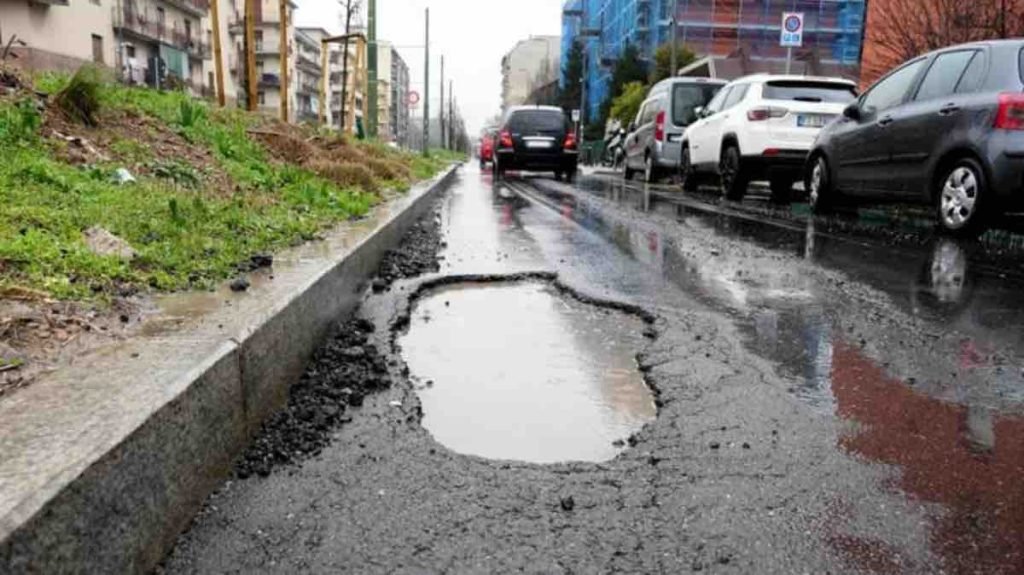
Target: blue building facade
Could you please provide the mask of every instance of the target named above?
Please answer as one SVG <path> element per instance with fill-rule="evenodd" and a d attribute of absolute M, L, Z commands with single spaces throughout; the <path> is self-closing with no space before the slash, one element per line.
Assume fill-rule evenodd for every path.
<path fill-rule="evenodd" d="M 587 58 L 586 83 L 588 120 L 595 120 L 600 105 L 607 99 L 612 65 L 627 44 L 637 45 L 644 59 L 650 62 L 658 46 L 671 41 L 672 5 L 676 6 L 677 41 L 698 55 L 724 58 L 741 54 L 749 61 L 763 63 L 765 70 L 773 70 L 772 63 L 785 62 L 786 50 L 778 45 L 782 13 L 792 11 L 805 13 L 804 47 L 800 50 L 802 59 L 810 57 L 832 69 L 841 69 L 846 76 L 858 76 L 864 25 L 866 0 L 674 0 L 566 0 L 563 5 L 562 36 L 562 76 L 573 42 L 582 41 Z"/>

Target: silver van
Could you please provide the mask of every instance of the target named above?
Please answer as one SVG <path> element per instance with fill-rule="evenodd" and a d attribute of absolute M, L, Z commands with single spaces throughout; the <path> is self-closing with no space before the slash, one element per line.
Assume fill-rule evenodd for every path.
<path fill-rule="evenodd" d="M 652 87 L 635 120 L 629 127 L 625 144 L 626 158 L 624 173 L 625 179 L 631 179 L 636 172 L 643 172 L 645 182 L 654 182 L 662 175 L 675 172 L 679 169 L 681 143 L 686 127 L 697 120 L 696 108 L 705 106 L 727 82 L 723 80 L 704 78 L 678 77 L 664 80 Z"/>

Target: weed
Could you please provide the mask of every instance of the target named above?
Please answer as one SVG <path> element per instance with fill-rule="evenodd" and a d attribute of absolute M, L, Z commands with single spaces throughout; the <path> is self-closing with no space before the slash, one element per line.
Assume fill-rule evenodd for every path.
<path fill-rule="evenodd" d="M 23 98 L 14 105 L 3 105 L 0 109 L 0 143 L 7 144 L 24 144 L 34 142 L 41 122 L 41 117 L 32 100 Z"/>
<path fill-rule="evenodd" d="M 179 107 L 179 115 L 178 124 L 184 128 L 189 129 L 206 120 L 206 107 L 202 104 L 193 100 L 181 100 Z"/>
<path fill-rule="evenodd" d="M 192 165 L 178 160 L 173 159 L 169 160 L 159 160 L 152 163 L 149 166 L 156 177 L 170 180 L 181 186 L 192 189 L 197 189 L 201 186 L 202 180 L 198 171 Z"/>
<path fill-rule="evenodd" d="M 100 91 L 103 84 L 103 76 L 100 69 L 92 65 L 87 64 L 82 66 L 56 96 L 55 102 L 69 118 L 89 126 L 97 126 L 97 115 L 101 107 L 100 98 Z"/>
<path fill-rule="evenodd" d="M 374 193 L 378 191 L 379 185 L 370 169 L 359 164 L 317 160 L 309 164 L 310 169 L 320 176 L 344 188 L 358 188 L 366 192 Z"/>

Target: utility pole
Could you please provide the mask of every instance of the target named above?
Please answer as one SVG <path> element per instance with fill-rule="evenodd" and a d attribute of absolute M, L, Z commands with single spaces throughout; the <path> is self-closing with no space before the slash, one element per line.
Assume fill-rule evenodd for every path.
<path fill-rule="evenodd" d="M 671 30 L 671 61 L 670 77 L 675 77 L 677 73 L 677 24 L 676 20 L 677 16 L 677 0 L 671 0 L 671 10 L 672 10 L 670 22 Z"/>
<path fill-rule="evenodd" d="M 217 102 L 219 107 L 224 107 L 226 103 L 223 69 L 221 37 L 219 10 L 220 0 L 212 0 L 210 5 L 211 14 L 212 36 L 215 66 L 215 86 Z"/>
<path fill-rule="evenodd" d="M 289 62 L 290 40 L 288 36 L 288 4 L 289 0 L 279 0 L 279 13 L 280 27 L 279 31 L 280 43 L 280 74 L 281 78 L 280 95 L 280 112 L 282 121 L 288 123 L 290 118 L 289 111 Z"/>
<path fill-rule="evenodd" d="M 440 146 L 442 149 L 446 149 L 445 118 L 445 66 L 444 55 L 441 56 L 440 71 L 440 95 L 439 118 L 439 128 Z"/>
<path fill-rule="evenodd" d="M 247 107 L 248 111 L 256 111 L 257 107 L 257 87 L 256 68 L 255 45 L 255 4 L 256 0 L 245 0 L 245 45 L 247 89 Z"/>
<path fill-rule="evenodd" d="M 455 122 L 454 117 L 455 110 L 453 81 L 449 79 L 449 103 L 448 126 L 447 128 L 448 132 L 448 149 L 452 150 L 455 148 L 454 129 Z"/>
<path fill-rule="evenodd" d="M 430 65 L 430 44 L 429 40 L 430 34 L 430 17 L 429 8 L 426 8 L 425 17 L 425 41 L 424 96 L 423 101 L 424 105 L 423 124 L 423 129 L 424 135 L 422 152 L 424 156 L 429 156 L 429 105 L 430 83 L 429 71 Z"/>
<path fill-rule="evenodd" d="M 376 0 L 368 0 L 368 25 L 367 29 L 368 43 L 368 104 L 370 111 L 370 116 L 367 123 L 367 134 L 370 139 L 377 136 L 379 116 L 378 105 L 378 49 L 376 33 Z"/>

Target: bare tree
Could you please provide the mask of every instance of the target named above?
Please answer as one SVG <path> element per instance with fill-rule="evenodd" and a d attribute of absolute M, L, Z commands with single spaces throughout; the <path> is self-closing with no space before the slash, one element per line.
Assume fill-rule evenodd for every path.
<path fill-rule="evenodd" d="M 989 39 L 1014 37 L 1024 34 L 1024 0 L 888 0 L 874 4 L 879 7 L 869 18 L 865 50 L 874 51 L 876 56 L 863 74 L 865 81 L 871 81 L 895 66 L 922 53 L 960 43 Z"/>
<path fill-rule="evenodd" d="M 348 54 L 349 40 L 347 36 L 352 33 L 353 16 L 360 12 L 362 5 L 362 0 L 338 0 L 342 5 L 344 12 L 344 32 L 346 36 L 343 42 L 342 49 L 342 80 L 340 124 L 341 131 L 344 132 L 346 128 L 346 105 L 348 85 Z"/>

